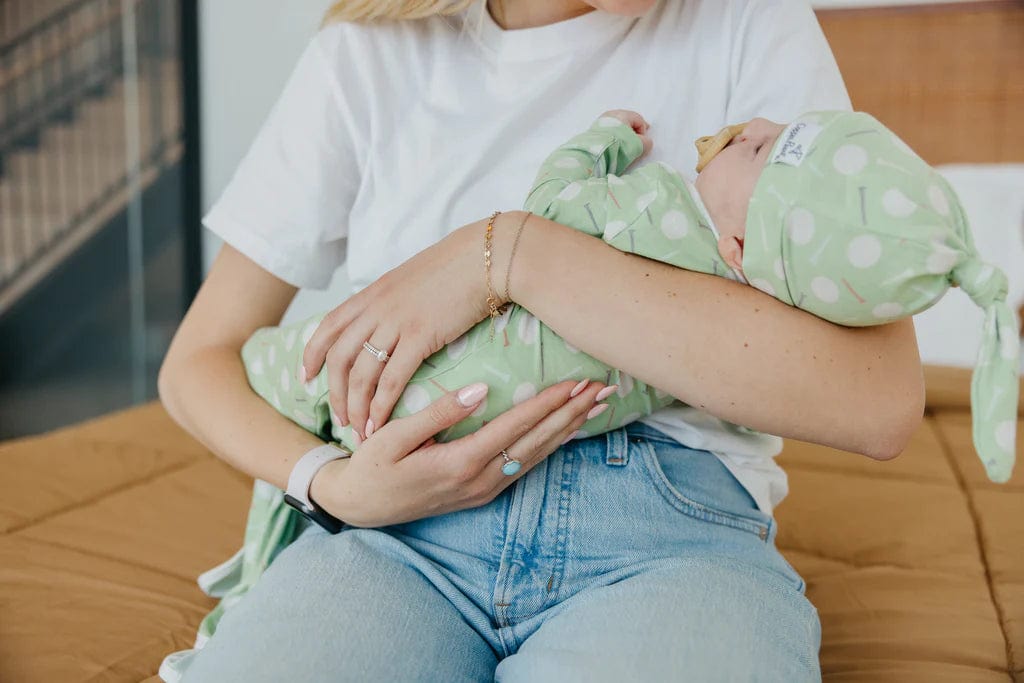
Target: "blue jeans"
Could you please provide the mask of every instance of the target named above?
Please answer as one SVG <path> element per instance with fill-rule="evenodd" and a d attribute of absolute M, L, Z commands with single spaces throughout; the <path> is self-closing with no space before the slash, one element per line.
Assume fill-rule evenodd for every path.
<path fill-rule="evenodd" d="M 333 537 L 314 525 L 280 555 L 251 592 L 227 613 L 186 674 L 187 683 L 234 681 L 387 681 L 535 683 L 585 681 L 818 681 L 820 628 L 817 612 L 804 595 L 804 582 L 773 546 L 777 527 L 712 453 L 687 448 L 654 428 L 636 422 L 615 431 L 566 444 L 484 506 L 375 529 L 348 527 Z"/>

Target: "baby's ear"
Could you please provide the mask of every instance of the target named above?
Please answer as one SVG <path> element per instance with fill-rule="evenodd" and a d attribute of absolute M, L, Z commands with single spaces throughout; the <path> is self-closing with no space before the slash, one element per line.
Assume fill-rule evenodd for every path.
<path fill-rule="evenodd" d="M 728 265 L 738 271 L 742 272 L 743 248 L 743 243 L 738 236 L 721 236 L 718 241 L 718 249 L 720 254 Z"/>

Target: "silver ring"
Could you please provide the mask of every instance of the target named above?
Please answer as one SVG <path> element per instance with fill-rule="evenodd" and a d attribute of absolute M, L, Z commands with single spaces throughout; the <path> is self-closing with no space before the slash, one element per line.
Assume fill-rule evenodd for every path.
<path fill-rule="evenodd" d="M 508 476 L 511 476 L 517 473 L 521 467 L 521 462 L 516 459 L 511 459 L 508 453 L 505 449 L 501 449 L 500 453 L 505 461 L 501 468 L 504 474 Z"/>
<path fill-rule="evenodd" d="M 364 350 L 365 349 L 379 361 L 383 363 L 388 361 L 390 357 L 386 351 L 376 348 L 370 344 L 368 340 L 363 343 Z"/>

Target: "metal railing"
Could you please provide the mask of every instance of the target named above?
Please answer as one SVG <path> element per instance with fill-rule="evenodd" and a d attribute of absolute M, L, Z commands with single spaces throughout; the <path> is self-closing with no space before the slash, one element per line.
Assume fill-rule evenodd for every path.
<path fill-rule="evenodd" d="M 181 160 L 183 141 L 178 14 L 175 0 L 0 0 L 0 313 L 93 233 L 129 204 L 130 197 L 158 177 L 162 169 Z"/>

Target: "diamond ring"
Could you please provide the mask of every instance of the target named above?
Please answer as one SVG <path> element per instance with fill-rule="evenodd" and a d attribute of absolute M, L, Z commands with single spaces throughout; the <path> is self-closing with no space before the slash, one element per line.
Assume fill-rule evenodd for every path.
<path fill-rule="evenodd" d="M 363 344 L 364 349 L 365 349 L 379 361 L 383 363 L 388 361 L 390 356 L 386 351 L 376 348 L 369 343 L 369 341 L 365 341 Z"/>

